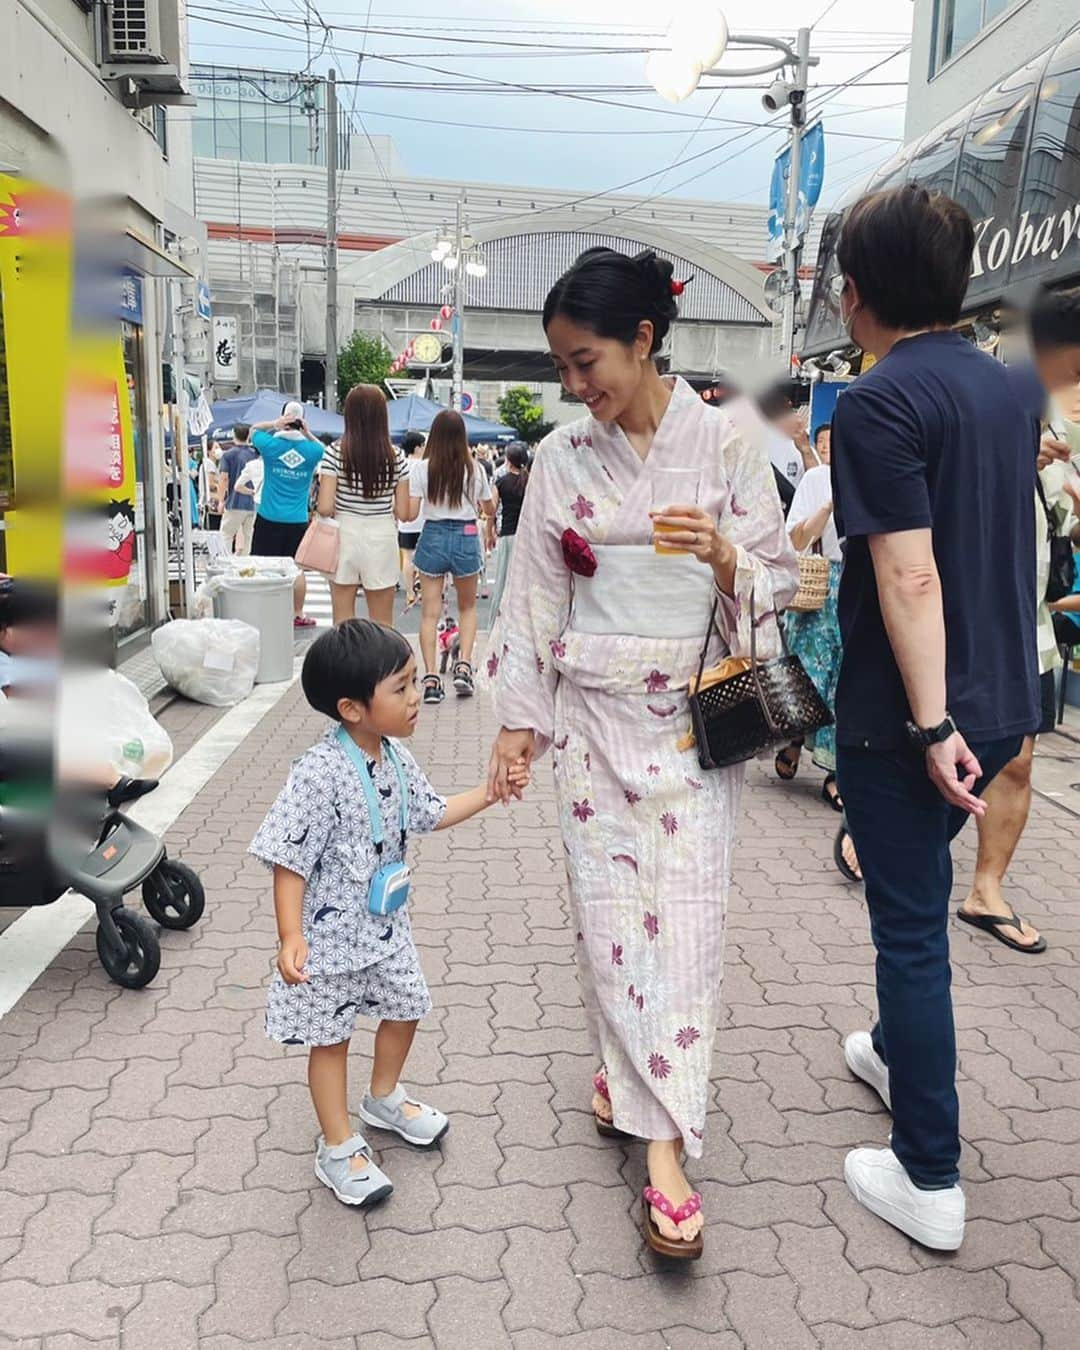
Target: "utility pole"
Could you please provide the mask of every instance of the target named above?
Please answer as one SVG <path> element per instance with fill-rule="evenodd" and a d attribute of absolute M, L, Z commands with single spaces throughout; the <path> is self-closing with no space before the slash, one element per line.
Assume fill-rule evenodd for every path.
<path fill-rule="evenodd" d="M 457 263 L 454 275 L 454 329 L 451 408 L 460 412 L 463 400 L 464 364 L 464 333 L 466 290 L 466 269 L 463 244 L 464 233 L 463 202 L 459 196 L 456 207 L 455 252 Z"/>
<path fill-rule="evenodd" d="M 337 213 L 338 191 L 338 113 L 335 69 L 330 69 L 326 87 L 326 113 L 327 213 L 326 238 L 326 269 L 327 285 L 326 308 L 326 350 L 324 406 L 328 411 L 337 412 L 338 318 L 338 232 Z"/>
<path fill-rule="evenodd" d="M 809 70 L 810 30 L 802 27 L 798 33 L 796 51 L 798 57 L 795 73 L 795 85 L 790 97 L 791 125 L 788 186 L 784 222 L 784 261 L 787 283 L 784 301 L 783 326 L 783 353 L 790 374 L 791 359 L 793 352 L 801 250 L 797 227 L 802 145 L 806 116 L 806 94 Z"/>

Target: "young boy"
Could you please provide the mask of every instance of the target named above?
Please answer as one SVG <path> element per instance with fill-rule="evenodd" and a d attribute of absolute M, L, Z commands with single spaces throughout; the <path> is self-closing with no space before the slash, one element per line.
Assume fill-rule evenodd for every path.
<path fill-rule="evenodd" d="M 415 659 L 408 641 L 390 627 L 354 618 L 316 639 L 305 658 L 301 683 L 310 704 L 336 722 L 323 738 L 294 762 L 288 781 L 253 840 L 249 851 L 272 868 L 280 950 L 267 1004 L 266 1034 L 283 1044 L 309 1046 L 309 1086 L 321 1130 L 314 1173 L 345 1204 L 366 1206 L 391 1194 L 391 1180 L 372 1162 L 365 1138 L 351 1128 L 347 1103 L 347 1051 L 358 1015 L 377 1019 L 370 1088 L 358 1112 L 367 1125 L 393 1132 L 416 1146 L 433 1147 L 450 1126 L 444 1113 L 411 1098 L 399 1081 L 420 1018 L 430 1011 L 431 1002 L 411 930 L 407 905 L 392 909 L 409 834 L 451 828 L 493 804 L 485 787 L 442 799 L 400 741 L 414 733 L 420 705 Z M 519 789 L 529 781 L 523 762 L 512 773 Z"/>

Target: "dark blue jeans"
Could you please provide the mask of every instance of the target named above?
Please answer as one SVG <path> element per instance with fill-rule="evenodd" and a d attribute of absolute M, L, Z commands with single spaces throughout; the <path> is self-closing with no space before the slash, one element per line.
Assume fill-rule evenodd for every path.
<path fill-rule="evenodd" d="M 969 816 L 946 803 L 927 776 L 922 755 L 910 749 L 883 752 L 840 745 L 838 749 L 838 786 L 863 875 L 873 941 L 877 952 L 876 973 L 879 1019 L 873 1031 L 874 1048 L 888 1066 L 893 1120 L 892 1149 L 916 1185 L 930 1190 L 957 1184 L 960 1149 L 958 1100 L 955 1087 L 956 1055 L 947 928 L 953 876 L 950 844 Z M 981 792 L 1022 747 L 1020 736 L 971 746 L 985 774 L 975 791 Z"/>

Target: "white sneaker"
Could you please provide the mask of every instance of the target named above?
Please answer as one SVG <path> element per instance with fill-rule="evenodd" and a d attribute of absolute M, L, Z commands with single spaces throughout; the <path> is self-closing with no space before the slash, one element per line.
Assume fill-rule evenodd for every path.
<path fill-rule="evenodd" d="M 845 1179 L 850 1191 L 862 1205 L 925 1247 L 946 1251 L 958 1250 L 964 1238 L 966 1206 L 964 1194 L 959 1185 L 944 1190 L 922 1190 L 913 1183 L 891 1149 L 881 1150 L 863 1148 L 850 1151 L 845 1160 Z"/>
<path fill-rule="evenodd" d="M 888 1068 L 875 1051 L 870 1033 L 866 1031 L 857 1031 L 852 1033 L 844 1040 L 843 1047 L 845 1060 L 849 1068 L 854 1074 L 877 1092 L 887 1108 L 891 1111 L 891 1104 Z"/>

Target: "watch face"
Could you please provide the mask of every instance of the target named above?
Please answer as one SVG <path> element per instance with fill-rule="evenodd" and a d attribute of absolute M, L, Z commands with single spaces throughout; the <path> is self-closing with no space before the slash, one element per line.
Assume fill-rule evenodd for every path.
<path fill-rule="evenodd" d="M 419 334 L 413 341 L 413 356 L 411 364 L 418 365 L 433 365 L 438 364 L 442 361 L 443 342 L 440 336 L 433 332 Z"/>

